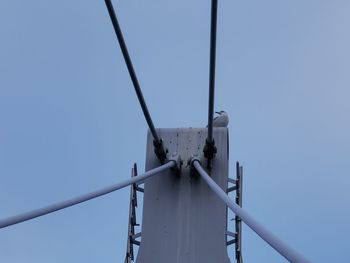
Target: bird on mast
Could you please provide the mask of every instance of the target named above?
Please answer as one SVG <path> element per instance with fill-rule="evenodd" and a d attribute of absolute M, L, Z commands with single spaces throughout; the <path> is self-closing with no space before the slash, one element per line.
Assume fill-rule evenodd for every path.
<path fill-rule="evenodd" d="M 220 115 L 216 117 L 213 120 L 213 127 L 227 127 L 229 122 L 229 118 L 228 114 L 224 111 L 220 111 L 218 112 L 214 112 Z"/>

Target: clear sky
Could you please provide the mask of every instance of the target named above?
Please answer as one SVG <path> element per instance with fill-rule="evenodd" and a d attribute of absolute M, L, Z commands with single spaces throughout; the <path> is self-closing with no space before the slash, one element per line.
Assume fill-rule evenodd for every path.
<path fill-rule="evenodd" d="M 236 1 L 220 0 L 218 18 L 217 73 L 215 106 L 217 110 L 226 110 L 230 116 L 230 173 L 233 177 L 235 161 L 239 160 L 244 167 L 244 207 L 263 224 L 314 262 L 349 262 L 350 208 L 350 105 L 349 101 L 350 67 L 350 2 L 346 0 L 311 0 L 307 1 L 255 0 Z M 137 162 L 140 172 L 144 169 L 147 128 L 127 71 L 103 0 L 17 1 L 1 0 L 0 8 L 0 219 L 93 190 L 129 178 L 133 162 Z M 143 91 L 156 127 L 203 127 L 207 121 L 210 1 L 171 1 L 165 0 L 133 1 L 113 1 Z M 104 197 L 28 222 L 0 230 L 0 262 L 14 263 L 21 262 L 123 262 L 126 246 L 129 188 Z M 244 228 L 243 254 L 245 262 L 286 262 L 248 229 Z"/>

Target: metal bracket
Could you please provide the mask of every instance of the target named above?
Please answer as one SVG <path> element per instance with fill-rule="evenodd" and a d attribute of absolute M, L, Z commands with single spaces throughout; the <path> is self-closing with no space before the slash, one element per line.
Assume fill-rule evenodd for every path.
<path fill-rule="evenodd" d="M 207 158 L 207 168 L 210 169 L 211 167 L 211 162 L 212 160 L 215 156 L 217 152 L 217 147 L 216 149 L 214 138 L 211 142 L 206 139 L 206 143 L 203 149 L 204 157 Z"/>
<path fill-rule="evenodd" d="M 172 161 L 175 162 L 176 165 L 172 168 L 170 169 L 174 171 L 175 171 L 176 174 L 179 175 L 181 174 L 181 170 L 183 162 L 180 155 L 179 154 L 175 152 L 176 153 L 172 153 L 168 160 L 168 161 Z"/>
<path fill-rule="evenodd" d="M 136 234 L 135 234 L 129 237 L 131 238 L 130 242 L 135 245 L 140 246 L 141 242 L 142 241 L 138 241 L 137 238 L 141 237 L 141 232 Z"/>
<path fill-rule="evenodd" d="M 234 238 L 232 239 L 227 241 L 226 245 L 228 246 L 233 244 L 236 243 L 235 235 L 236 237 L 235 233 L 228 231 L 226 231 L 226 235 L 227 237 L 229 236 Z"/>
<path fill-rule="evenodd" d="M 233 191 L 235 191 L 239 188 L 235 185 L 234 186 L 227 188 L 226 192 L 229 193 Z"/>
<path fill-rule="evenodd" d="M 193 155 L 188 159 L 187 166 L 189 166 L 191 170 L 190 169 L 191 173 L 191 176 L 195 178 L 197 178 L 199 176 L 195 168 L 194 167 L 194 161 L 199 161 L 197 162 L 201 163 L 200 158 L 197 154 Z"/>

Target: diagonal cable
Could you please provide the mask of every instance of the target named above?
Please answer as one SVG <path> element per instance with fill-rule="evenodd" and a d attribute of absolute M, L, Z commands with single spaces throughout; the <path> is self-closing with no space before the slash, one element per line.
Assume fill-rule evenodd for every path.
<path fill-rule="evenodd" d="M 238 216 L 240 217 L 242 221 L 246 224 L 267 243 L 285 258 L 289 261 L 293 263 L 311 263 L 306 258 L 290 247 L 280 239 L 258 222 L 252 217 L 243 209 L 230 199 L 226 193 L 218 186 L 202 167 L 199 160 L 194 157 L 191 162 L 195 170 L 199 173 L 202 178 L 208 185 L 211 189 L 221 200 L 225 202 L 228 207 Z"/>
<path fill-rule="evenodd" d="M 163 171 L 171 168 L 176 165 L 176 161 L 170 161 L 154 169 L 148 171 L 141 175 L 129 179 L 111 186 L 106 187 L 83 195 L 60 202 L 38 209 L 0 220 L 0 229 L 29 220 L 72 206 L 101 196 L 123 188 L 134 183 L 142 182 L 152 176 L 158 174 Z"/>
<path fill-rule="evenodd" d="M 155 152 L 159 160 L 164 163 L 166 156 L 166 151 L 164 148 L 162 141 L 158 135 L 155 128 L 142 93 L 134 68 L 125 43 L 123 35 L 121 31 L 117 17 L 112 4 L 111 0 L 104 0 L 112 23 L 120 46 L 123 56 L 131 78 L 132 82 L 140 104 L 145 118 L 151 133 L 154 139 Z"/>

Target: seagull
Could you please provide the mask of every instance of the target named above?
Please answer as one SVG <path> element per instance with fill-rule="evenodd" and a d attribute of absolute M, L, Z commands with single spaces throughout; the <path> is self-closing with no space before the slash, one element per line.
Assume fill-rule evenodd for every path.
<path fill-rule="evenodd" d="M 229 118 L 227 113 L 224 111 L 220 111 L 218 112 L 214 112 L 220 115 L 216 117 L 213 120 L 213 127 L 227 127 L 229 122 Z"/>

